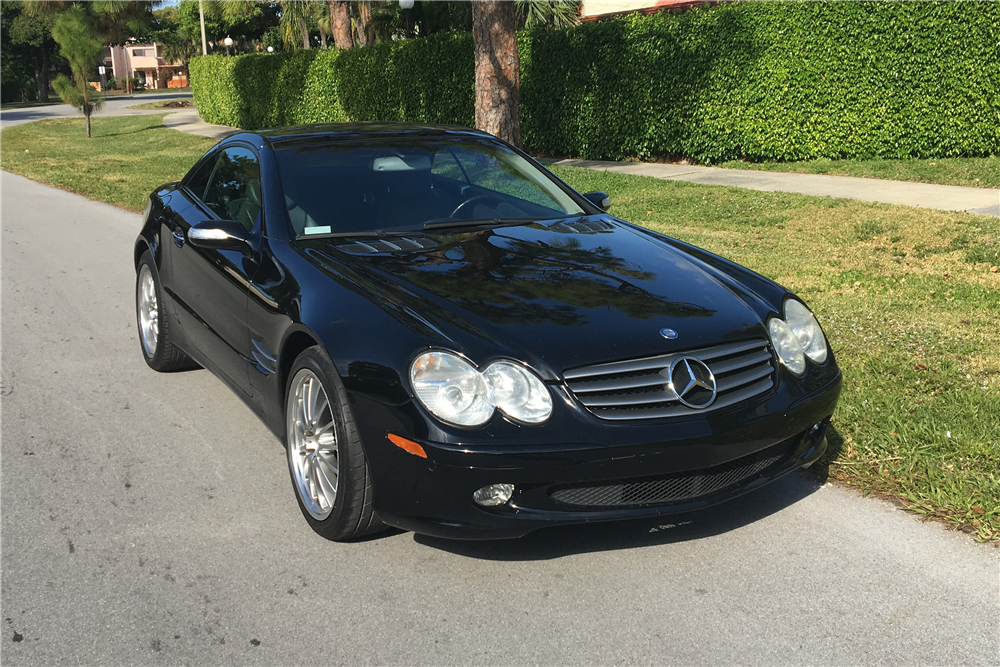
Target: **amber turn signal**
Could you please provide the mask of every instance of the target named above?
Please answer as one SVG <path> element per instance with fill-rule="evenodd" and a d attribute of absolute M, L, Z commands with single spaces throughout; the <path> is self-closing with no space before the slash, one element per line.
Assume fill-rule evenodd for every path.
<path fill-rule="evenodd" d="M 409 453 L 422 458 L 427 458 L 427 455 L 421 445 L 416 442 L 388 432 L 387 437 L 393 444 Z"/>

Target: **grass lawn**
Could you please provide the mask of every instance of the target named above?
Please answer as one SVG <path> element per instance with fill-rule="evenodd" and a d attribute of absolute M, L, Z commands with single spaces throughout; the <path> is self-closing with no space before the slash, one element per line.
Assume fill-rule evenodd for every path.
<path fill-rule="evenodd" d="M 143 211 L 150 192 L 159 184 L 181 178 L 201 155 L 218 141 L 213 139 L 190 135 L 163 127 L 161 115 L 152 115 L 92 118 L 92 139 L 86 139 L 82 118 L 45 120 L 13 126 L 3 130 L 0 145 L 0 162 L 5 170 L 134 211 Z"/>
<path fill-rule="evenodd" d="M 558 166 L 553 170 L 580 191 L 601 190 L 611 193 L 613 214 L 703 247 L 748 266 L 796 291 L 812 306 L 826 330 L 845 375 L 845 385 L 831 435 L 831 454 L 819 472 L 864 490 L 897 499 L 912 511 L 941 518 L 983 540 L 1000 540 L 1000 302 L 1000 271 L 991 271 L 1000 261 L 1000 219 L 846 200 L 708 186 Z M 144 207 L 147 194 L 159 183 L 179 178 L 214 141 L 163 128 L 160 115 L 94 119 L 94 140 L 85 140 L 81 119 L 42 121 L 4 129 L 0 143 L 0 157 L 4 169 L 137 211 Z"/>
<path fill-rule="evenodd" d="M 161 109 L 195 108 L 195 104 L 193 100 L 179 99 L 181 100 L 167 100 L 137 104 L 125 108 L 132 109 L 152 110 Z"/>
<path fill-rule="evenodd" d="M 959 158 L 888 160 L 839 160 L 821 159 L 797 162 L 771 162 L 755 163 L 740 161 L 732 161 L 715 165 L 723 168 L 838 175 L 985 188 L 1000 188 L 1000 155 L 986 158 Z"/>

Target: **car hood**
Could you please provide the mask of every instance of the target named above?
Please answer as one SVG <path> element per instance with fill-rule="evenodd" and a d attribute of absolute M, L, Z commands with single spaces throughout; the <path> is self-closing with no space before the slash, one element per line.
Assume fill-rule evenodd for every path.
<path fill-rule="evenodd" d="M 334 238 L 303 241 L 309 255 L 341 274 L 354 274 L 350 282 L 362 285 L 369 298 L 393 311 L 394 316 L 420 330 L 431 345 L 447 346 L 469 355 L 478 364 L 493 356 L 514 355 L 554 378 L 567 368 L 599 362 L 666 353 L 766 335 L 759 318 L 734 292 L 678 249 L 604 215 L 585 218 L 484 229 L 354 239 Z M 660 330 L 668 328 L 678 333 L 674 339 L 666 339 Z"/>

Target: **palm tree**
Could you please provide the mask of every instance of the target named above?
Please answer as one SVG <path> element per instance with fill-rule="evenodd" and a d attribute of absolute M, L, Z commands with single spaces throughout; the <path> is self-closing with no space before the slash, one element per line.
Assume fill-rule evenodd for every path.
<path fill-rule="evenodd" d="M 320 8 L 319 12 L 315 12 L 314 21 L 319 30 L 321 47 L 324 49 L 328 48 L 328 35 L 332 35 L 332 31 L 331 16 L 324 8 Z"/>
<path fill-rule="evenodd" d="M 375 27 L 372 22 L 372 13 L 371 2 L 364 1 L 354 3 L 357 13 L 355 24 L 356 34 L 356 44 L 360 46 L 368 46 L 374 44 L 375 40 Z"/>
<path fill-rule="evenodd" d="M 569 27 L 577 24 L 581 4 L 580 0 L 518 0 L 515 4 L 518 23 L 519 27 L 530 29 L 537 27 L 545 26 L 556 29 Z"/>
<path fill-rule="evenodd" d="M 53 82 L 53 86 L 64 102 L 80 109 L 86 118 L 86 137 L 91 138 L 91 115 L 103 105 L 104 99 L 93 93 L 89 81 L 90 75 L 104 47 L 103 40 L 96 36 L 82 7 L 75 6 L 62 13 L 56 20 L 52 29 L 53 38 L 60 46 L 60 53 L 69 63 L 73 76 L 72 81 L 62 73 Z"/>
<path fill-rule="evenodd" d="M 515 31 L 516 27 L 515 9 L 513 3 L 502 0 L 472 0 L 473 36 L 475 59 L 475 119 L 476 127 L 519 147 L 521 146 L 521 131 L 519 115 L 520 81 L 519 53 Z"/>
<path fill-rule="evenodd" d="M 63 0 L 51 0 L 47 1 L 29 0 L 22 4 L 23 11 L 30 16 L 61 14 L 78 7 L 82 10 L 90 28 L 108 44 L 121 44 L 134 37 L 145 36 L 152 23 L 152 1 L 111 0 L 94 0 L 90 2 L 75 2 Z"/>
<path fill-rule="evenodd" d="M 350 49 L 354 47 L 354 43 L 352 29 L 349 4 L 348 0 L 328 0 L 329 11 L 328 16 L 334 38 L 335 44 L 338 49 Z"/>
<path fill-rule="evenodd" d="M 95 28 L 108 44 L 122 44 L 131 39 L 145 36 L 152 24 L 152 10 L 153 2 L 133 2 L 129 0 L 95 0 L 89 3 L 95 17 Z"/>
<path fill-rule="evenodd" d="M 294 50 L 297 39 L 301 36 L 303 49 L 310 49 L 309 34 L 311 27 L 318 25 L 319 7 L 325 13 L 326 3 L 318 0 L 283 0 L 280 2 L 281 8 L 281 13 L 279 26 L 282 30 L 283 40 L 286 49 Z"/>
<path fill-rule="evenodd" d="M 190 83 L 190 74 L 188 66 L 191 59 L 195 57 L 199 54 L 200 50 L 191 39 L 183 35 L 175 34 L 173 40 L 163 42 L 163 59 L 168 63 L 172 64 L 180 61 L 184 67 L 186 77 Z"/>

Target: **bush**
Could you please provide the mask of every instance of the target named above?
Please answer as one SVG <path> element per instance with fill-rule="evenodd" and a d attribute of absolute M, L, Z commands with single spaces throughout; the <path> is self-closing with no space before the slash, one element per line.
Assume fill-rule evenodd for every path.
<path fill-rule="evenodd" d="M 395 41 L 347 51 L 313 50 L 262 55 L 196 57 L 190 64 L 194 97 L 202 118 L 209 122 L 250 129 L 348 120 L 411 121 L 465 125 L 473 124 L 473 56 L 471 35 L 464 33 L 444 33 L 417 40 Z"/>
<path fill-rule="evenodd" d="M 542 30 L 519 34 L 522 75 L 521 118 L 525 145 L 534 152 L 599 159 L 687 156 L 706 163 L 733 159 L 768 160 L 979 156 L 1000 153 L 1000 7 L 997 3 L 795 2 L 738 2 L 684 12 L 628 16 L 558 31 Z M 347 120 L 400 120 L 469 125 L 474 123 L 474 70 L 471 34 L 448 33 L 345 51 L 197 58 L 191 66 L 196 101 L 205 120 L 252 129 L 301 123 Z"/>
<path fill-rule="evenodd" d="M 995 3 L 764 2 L 731 4 L 683 13 L 639 16 L 591 24 L 558 33 L 534 33 L 525 40 L 531 56 L 522 65 L 524 143 L 539 151 L 595 158 L 690 156 L 701 161 L 874 157 L 886 158 L 988 155 L 1000 151 L 1000 61 L 1000 11 Z"/>

